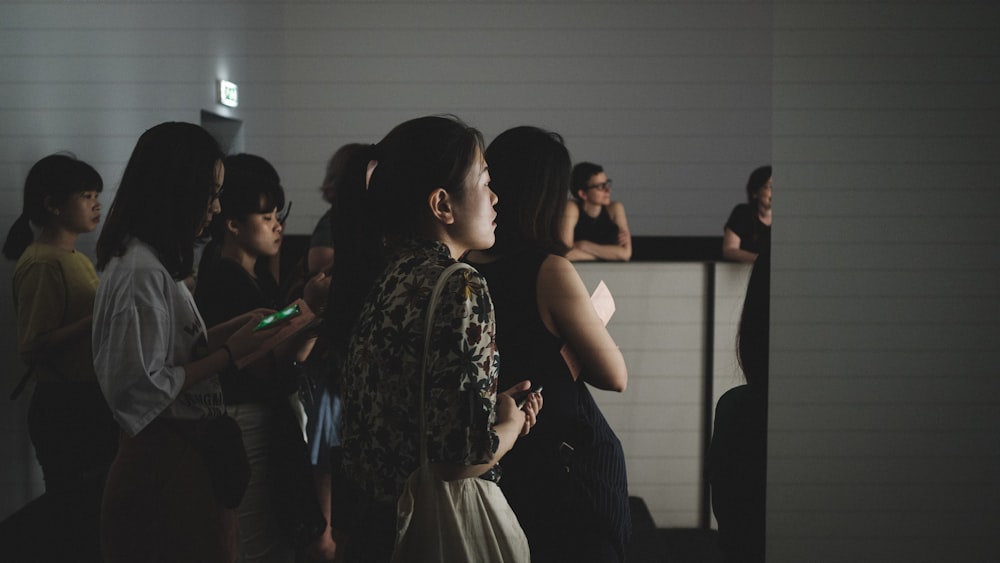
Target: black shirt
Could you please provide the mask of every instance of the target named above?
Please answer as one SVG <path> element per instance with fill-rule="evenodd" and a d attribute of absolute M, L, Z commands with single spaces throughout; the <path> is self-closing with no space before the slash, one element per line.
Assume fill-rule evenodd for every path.
<path fill-rule="evenodd" d="M 211 327 L 257 308 L 279 309 L 283 304 L 279 302 L 279 290 L 276 282 L 268 273 L 262 273 L 255 279 L 234 261 L 222 258 L 207 266 L 203 265 L 200 270 L 194 297 L 207 327 Z M 287 381 L 280 377 L 259 378 L 249 374 L 237 372 L 230 368 L 219 373 L 225 401 L 229 404 L 272 401 L 291 392 Z"/>

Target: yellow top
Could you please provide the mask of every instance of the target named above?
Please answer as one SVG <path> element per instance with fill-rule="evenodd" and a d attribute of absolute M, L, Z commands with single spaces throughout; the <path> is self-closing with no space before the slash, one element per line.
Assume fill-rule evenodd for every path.
<path fill-rule="evenodd" d="M 17 320 L 18 351 L 25 363 L 30 365 L 35 359 L 35 375 L 39 381 L 96 381 L 92 358 L 90 331 L 59 348 L 39 352 L 40 338 L 51 331 L 70 324 L 92 314 L 98 281 L 98 276 L 90 259 L 80 252 L 68 251 L 46 244 L 34 243 L 28 247 L 17 262 L 13 280 L 13 290 Z"/>

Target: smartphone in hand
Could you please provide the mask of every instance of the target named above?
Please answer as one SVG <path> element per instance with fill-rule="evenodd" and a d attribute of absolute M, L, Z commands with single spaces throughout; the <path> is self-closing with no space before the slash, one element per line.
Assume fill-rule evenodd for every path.
<path fill-rule="evenodd" d="M 285 322 L 301 314 L 301 309 L 297 303 L 293 303 L 293 304 L 281 310 L 267 316 L 263 318 L 253 330 L 255 332 L 283 322 Z"/>
<path fill-rule="evenodd" d="M 517 399 L 517 406 L 519 409 L 523 409 L 531 395 L 536 393 L 540 395 L 544 387 L 541 385 L 534 385 L 527 391 L 523 395 Z"/>

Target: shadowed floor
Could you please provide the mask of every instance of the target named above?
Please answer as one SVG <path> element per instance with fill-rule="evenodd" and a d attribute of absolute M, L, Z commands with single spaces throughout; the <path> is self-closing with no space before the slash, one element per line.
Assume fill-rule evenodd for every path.
<path fill-rule="evenodd" d="M 645 503 L 640 497 L 630 497 L 633 526 L 633 535 L 628 550 L 627 563 L 723 563 L 722 555 L 718 545 L 717 530 L 693 528 L 657 528 Z"/>

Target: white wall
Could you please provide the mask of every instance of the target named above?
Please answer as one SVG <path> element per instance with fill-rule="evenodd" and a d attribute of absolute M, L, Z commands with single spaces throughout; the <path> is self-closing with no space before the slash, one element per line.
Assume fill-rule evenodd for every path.
<path fill-rule="evenodd" d="M 107 204 L 137 136 L 145 129 L 164 120 L 198 121 L 202 109 L 244 121 L 245 150 L 263 155 L 275 164 L 294 203 L 289 232 L 308 233 L 324 208 L 317 191 L 327 157 L 344 142 L 376 141 L 402 119 L 450 111 L 483 130 L 488 141 L 507 127 L 530 123 L 562 132 L 575 159 L 599 161 L 616 181 L 614 198 L 625 201 L 634 235 L 718 235 L 731 207 L 743 199 L 743 186 L 750 169 L 770 159 L 771 72 L 770 3 L 762 0 L 725 3 L 591 1 L 587 2 L 236 2 L 4 1 L 0 7 L 0 228 L 5 231 L 19 212 L 23 180 L 31 164 L 45 154 L 68 149 L 95 166 L 105 179 Z M 0 516 L 8 513 L 40 490 L 23 426 L 26 399 L 15 405 L 0 400 L 0 447 L 10 455 L 0 473 Z M 0 324 L 0 365 L 7 366 L 0 389 L 10 389 L 23 370 L 15 358 L 12 322 Z M 213 88 L 218 77 L 239 83 L 241 107 L 231 111 L 215 104 Z M 0 284 L 7 289 L 13 264 L 1 261 Z M 14 318 L 10 299 L 0 299 L 0 319 Z M 80 247 L 91 253 L 95 237 L 86 237 Z"/>
<path fill-rule="evenodd" d="M 773 252 L 768 508 L 768 562 L 1000 562 L 1000 368 L 1000 256 L 995 239 L 1000 217 L 1000 5 L 995 2 L 904 2 L 874 0 L 848 3 L 776 2 L 774 6 L 774 152 L 780 183 Z"/>

